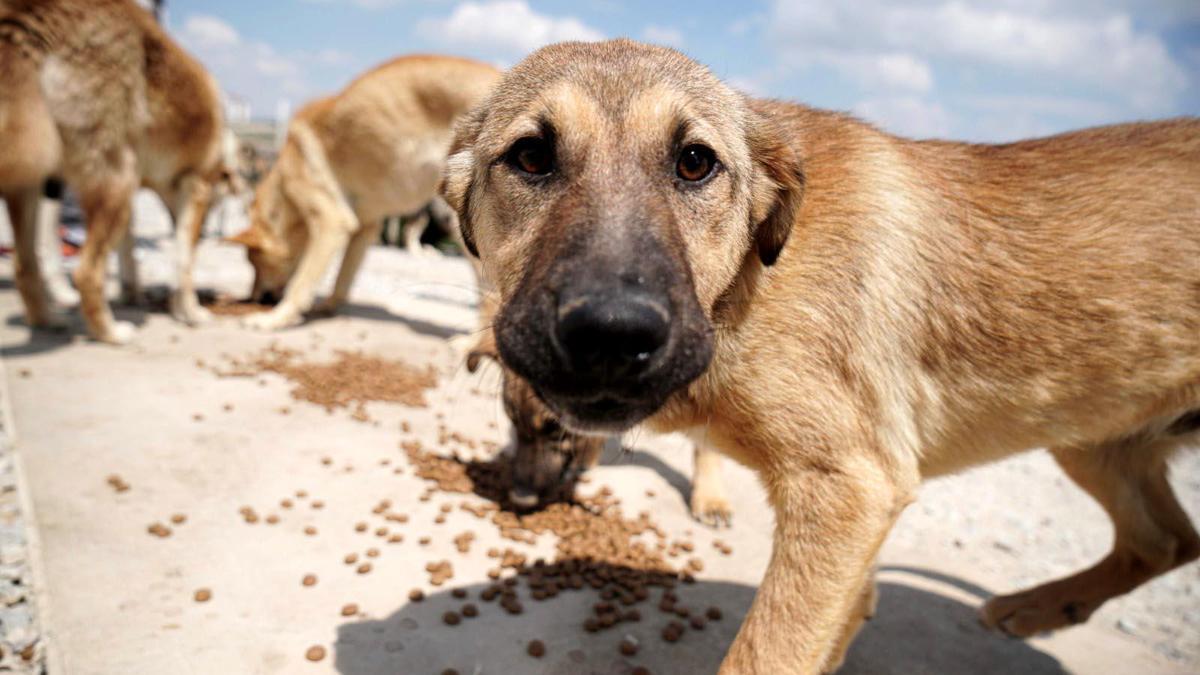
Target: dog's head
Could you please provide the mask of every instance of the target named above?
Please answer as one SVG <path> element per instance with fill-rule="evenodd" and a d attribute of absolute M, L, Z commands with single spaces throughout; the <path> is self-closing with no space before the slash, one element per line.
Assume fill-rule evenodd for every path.
<path fill-rule="evenodd" d="M 597 462 L 604 448 L 605 438 L 578 434 L 564 428 L 556 417 L 536 396 L 528 384 L 502 365 L 502 399 L 505 412 L 511 423 L 513 447 L 513 484 L 509 492 L 509 500 L 519 508 L 531 509 L 542 503 L 570 497 L 578 476 Z M 484 359 L 499 361 L 494 342 L 486 338 L 467 355 L 467 367 L 470 372 L 475 373 Z"/>
<path fill-rule="evenodd" d="M 495 282 L 503 304 L 495 322 L 498 349 L 505 363 L 523 378 L 569 427 L 589 433 L 625 430 L 658 410 L 670 395 L 701 375 L 711 360 L 713 308 L 748 265 L 773 265 L 787 238 L 800 198 L 802 179 L 798 160 L 773 122 L 748 99 L 724 85 L 704 67 L 672 50 L 622 40 L 600 43 L 564 43 L 540 49 L 506 74 L 486 102 L 459 122 L 444 183 L 447 199 L 459 212 L 463 238 Z"/>
<path fill-rule="evenodd" d="M 248 258 L 256 273 L 250 300 L 254 302 L 272 304 L 282 299 L 285 288 L 295 271 L 307 239 L 307 231 L 299 213 L 283 190 L 281 173 L 277 163 L 257 186 L 248 211 L 250 227 L 227 240 L 246 246 Z"/>

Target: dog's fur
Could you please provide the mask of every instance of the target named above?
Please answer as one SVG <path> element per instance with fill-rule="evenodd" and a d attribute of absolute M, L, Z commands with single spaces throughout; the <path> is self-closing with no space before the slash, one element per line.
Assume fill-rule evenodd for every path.
<path fill-rule="evenodd" d="M 722 666 L 722 673 L 809 673 L 836 669 L 862 620 L 874 610 L 873 563 L 881 542 L 923 479 L 1038 447 L 1047 447 L 1067 473 L 1105 508 L 1116 527 L 1113 551 L 1096 565 L 1073 576 L 987 602 L 982 618 L 1011 635 L 1025 636 L 1083 621 L 1105 601 L 1199 556 L 1200 540 L 1166 480 L 1167 460 L 1179 445 L 1196 440 L 1200 378 L 1200 120 L 1190 119 L 1112 126 L 1006 145 L 905 141 L 844 115 L 743 97 L 678 52 L 624 41 L 547 46 L 516 66 L 457 131 L 444 190 L 502 298 L 496 337 L 504 363 L 529 381 L 548 406 L 578 430 L 612 429 L 645 421 L 653 430 L 697 430 L 759 474 L 776 513 L 774 551 L 756 599 Z M 671 342 L 637 382 L 600 381 L 605 405 L 591 407 L 578 376 L 556 351 L 554 296 L 581 275 L 608 292 L 623 291 L 634 277 L 670 299 Z M 550 137 L 556 163 L 549 177 L 531 181 L 503 160 L 514 141 L 528 136 Z M 674 159 L 684 142 L 712 147 L 721 167 L 703 186 L 679 184 Z M 679 370 L 699 375 L 678 383 Z"/>
<path fill-rule="evenodd" d="M 564 486 L 572 483 L 580 474 L 596 465 L 610 439 L 603 436 L 581 434 L 565 428 L 558 419 L 538 398 L 528 383 L 503 365 L 495 346 L 494 333 L 490 328 L 497 306 L 491 295 L 481 298 L 481 322 L 484 327 L 479 342 L 468 352 L 466 363 L 469 372 L 476 373 L 485 358 L 493 361 L 501 368 L 501 400 L 512 429 L 513 455 L 513 485 L 509 495 L 509 500 L 521 508 L 532 508 Z M 732 509 L 721 474 L 720 454 L 701 440 L 694 446 L 692 486 L 689 502 L 693 518 L 710 527 L 729 526 L 732 519 Z"/>
<path fill-rule="evenodd" d="M 51 176 L 62 176 L 78 195 L 88 221 L 88 235 L 75 276 L 82 311 L 90 334 L 98 340 L 120 344 L 132 338 L 132 325 L 114 320 L 104 294 L 107 255 L 127 231 L 133 193 L 140 185 L 157 191 L 175 220 L 180 276 L 171 309 L 178 318 L 195 324 L 207 316 L 199 304 L 191 278 L 192 252 L 215 190 L 228 184 L 230 175 L 222 154 L 223 123 L 217 88 L 203 68 L 176 45 L 146 12 L 128 0 L 0 0 L 0 147 L 0 194 L 7 202 L 17 247 L 16 280 L 30 325 L 43 326 L 60 322 L 50 304 L 36 254 L 37 210 L 43 183 Z M 127 292 L 137 294 L 135 276 L 131 269 L 122 275 Z"/>
<path fill-rule="evenodd" d="M 339 94 L 310 103 L 295 114 L 278 160 L 259 185 L 250 211 L 251 226 L 231 240 L 245 245 L 256 274 L 252 298 L 261 301 L 283 298 L 272 311 L 246 317 L 246 324 L 259 329 L 277 329 L 297 324 L 312 305 L 317 284 L 339 250 L 345 250 L 333 293 L 319 309 L 331 313 L 345 300 L 368 246 L 378 238 L 385 217 L 416 211 L 436 196 L 456 117 L 480 101 L 500 74 L 490 66 L 465 59 L 433 56 L 407 56 L 390 61 L 362 75 Z"/>

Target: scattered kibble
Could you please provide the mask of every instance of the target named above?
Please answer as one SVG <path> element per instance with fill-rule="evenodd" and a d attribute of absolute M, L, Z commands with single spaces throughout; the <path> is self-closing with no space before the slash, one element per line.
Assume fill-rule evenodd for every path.
<path fill-rule="evenodd" d="M 312 586 L 316 584 L 318 580 L 316 576 L 312 574 L 306 574 L 302 579 L 302 585 L 308 587 Z"/>
<path fill-rule="evenodd" d="M 210 589 L 206 588 L 200 588 L 195 591 L 193 597 L 195 602 L 201 603 L 209 601 L 212 597 L 212 593 Z"/>
<path fill-rule="evenodd" d="M 544 656 L 546 652 L 545 644 L 540 640 L 535 640 L 529 641 L 527 648 L 527 653 L 534 658 L 540 658 Z"/>
<path fill-rule="evenodd" d="M 324 647 L 317 645 L 309 647 L 305 654 L 306 659 L 313 662 L 321 661 L 326 656 L 326 651 Z"/>
<path fill-rule="evenodd" d="M 341 615 L 345 617 L 356 615 L 358 612 L 358 606 L 353 603 L 348 603 L 341 608 Z"/>

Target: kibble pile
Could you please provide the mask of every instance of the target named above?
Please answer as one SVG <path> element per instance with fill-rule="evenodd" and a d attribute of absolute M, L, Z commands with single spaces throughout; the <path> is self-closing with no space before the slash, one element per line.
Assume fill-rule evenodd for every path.
<path fill-rule="evenodd" d="M 221 376 L 250 377 L 265 373 L 280 374 L 293 383 L 291 394 L 295 400 L 310 402 L 331 410 L 353 406 L 355 418 L 367 420 L 365 403 L 374 401 L 398 403 L 409 407 L 427 407 L 425 392 L 438 384 L 436 374 L 432 367 L 420 369 L 402 362 L 371 356 L 355 351 L 335 351 L 335 360 L 325 363 L 301 362 L 299 351 L 272 345 L 261 352 L 243 359 L 230 358 L 230 368 L 214 370 Z"/>

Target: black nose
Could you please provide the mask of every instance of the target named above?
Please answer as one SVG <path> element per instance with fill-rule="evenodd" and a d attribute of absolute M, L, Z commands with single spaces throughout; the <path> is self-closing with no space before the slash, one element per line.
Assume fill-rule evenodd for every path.
<path fill-rule="evenodd" d="M 279 299 L 274 291 L 266 290 L 259 293 L 258 303 L 264 305 L 273 306 L 278 305 Z"/>
<path fill-rule="evenodd" d="M 625 377 L 640 373 L 648 367 L 654 356 L 667 342 L 670 334 L 669 315 L 664 304 L 639 294 L 625 294 L 608 299 L 584 298 L 567 301 L 559 306 L 556 334 L 559 348 L 575 372 L 604 379 Z"/>

